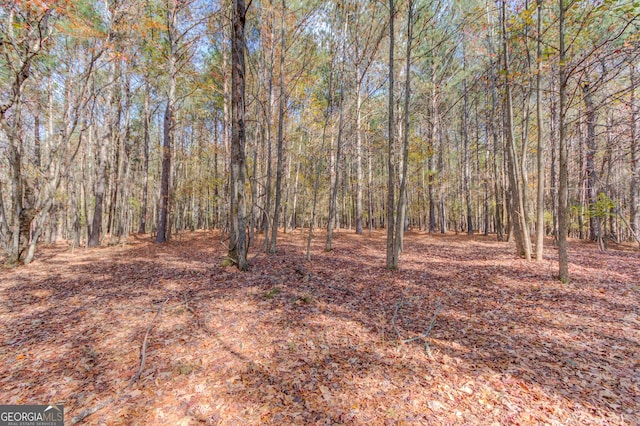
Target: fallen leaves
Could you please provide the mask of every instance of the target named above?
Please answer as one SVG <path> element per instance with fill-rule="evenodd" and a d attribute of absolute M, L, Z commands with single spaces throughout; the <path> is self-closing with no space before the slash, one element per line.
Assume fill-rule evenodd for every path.
<path fill-rule="evenodd" d="M 216 234 L 198 232 L 161 246 L 142 239 L 130 245 L 71 253 L 55 248 L 46 260 L 37 261 L 28 267 L 1 271 L 0 295 L 0 400 L 6 403 L 62 402 L 71 418 L 109 400 L 119 402 L 85 417 L 85 423 L 136 424 L 519 424 L 640 424 L 639 333 L 640 255 L 630 251 L 599 252 L 595 246 L 580 245 L 580 257 L 572 256 L 572 283 L 563 286 L 552 278 L 553 250 L 541 265 L 512 258 L 510 246 L 486 238 L 413 234 L 407 235 L 399 272 L 384 270 L 384 234 L 374 232 L 371 237 L 337 233 L 334 252 L 324 253 L 320 241 L 314 241 L 314 262 L 304 261 L 304 239 L 299 235 L 281 236 L 278 255 L 257 257 L 247 274 L 219 266 L 224 255 Z M 400 344 L 397 339 L 423 335 L 430 328 L 439 299 L 442 307 L 427 338 L 432 357 L 427 356 L 422 340 Z M 140 365 L 140 347 L 147 334 L 147 361 L 134 387 L 125 390 Z M 168 297 L 163 314 L 153 319 Z M 403 297 L 408 299 L 399 310 L 394 309 Z"/>

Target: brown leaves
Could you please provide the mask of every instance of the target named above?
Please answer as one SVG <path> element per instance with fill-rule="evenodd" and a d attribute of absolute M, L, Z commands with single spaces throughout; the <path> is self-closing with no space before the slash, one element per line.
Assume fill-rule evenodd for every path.
<path fill-rule="evenodd" d="M 0 285 L 1 368 L 0 399 L 9 403 L 62 402 L 71 417 L 111 399 L 120 401 L 87 417 L 86 423 L 145 424 L 519 424 L 544 423 L 554 424 L 637 423 L 640 391 L 638 375 L 640 259 L 637 252 L 598 252 L 596 246 L 582 246 L 570 273 L 576 278 L 569 286 L 558 283 L 550 274 L 554 260 L 548 257 L 542 265 L 514 259 L 508 245 L 480 237 L 408 235 L 399 273 L 384 270 L 384 236 L 361 237 L 338 232 L 334 251 L 326 254 L 318 238 L 313 262 L 304 261 L 304 241 L 296 236 L 283 236 L 280 255 L 257 257 L 247 274 L 219 267 L 225 253 L 218 236 L 199 232 L 160 247 L 141 240 L 131 246 L 67 253 L 55 251 L 48 260 L 7 272 Z M 421 341 L 399 344 L 391 322 L 396 304 L 404 297 L 412 299 L 397 312 L 395 324 L 402 336 L 418 336 L 429 327 L 438 298 L 443 304 L 429 337 L 430 359 Z M 141 343 L 154 316 L 166 298 L 170 297 L 148 336 L 146 365 L 136 385 L 123 392 L 139 364 Z"/>

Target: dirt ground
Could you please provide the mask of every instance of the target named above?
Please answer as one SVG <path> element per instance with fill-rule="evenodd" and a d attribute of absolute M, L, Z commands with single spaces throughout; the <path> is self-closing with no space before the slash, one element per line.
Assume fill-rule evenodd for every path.
<path fill-rule="evenodd" d="M 170 244 L 154 245 L 149 236 L 132 236 L 126 245 L 73 251 L 65 244 L 42 248 L 31 266 L 0 270 L 0 404 L 64 403 L 67 423 L 146 425 L 256 425 L 260 424 L 479 425 L 545 424 L 556 425 L 640 425 L 640 251 L 623 246 L 601 253 L 594 244 L 570 243 L 570 284 L 557 282 L 557 251 L 549 246 L 542 264 L 517 259 L 510 243 L 496 242 L 495 238 L 408 233 L 399 271 L 385 271 L 384 233 L 358 236 L 346 231 L 337 232 L 333 252 L 324 252 L 324 233 L 315 235 L 311 262 L 305 261 L 305 234 L 298 231 L 280 238 L 277 255 L 250 252 L 251 270 L 245 273 L 221 266 L 225 253 L 219 233 L 201 231 L 177 236 Z"/>

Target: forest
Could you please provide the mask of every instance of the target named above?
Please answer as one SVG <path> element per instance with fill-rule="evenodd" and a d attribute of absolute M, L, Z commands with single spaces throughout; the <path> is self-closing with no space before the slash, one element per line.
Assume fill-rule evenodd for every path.
<path fill-rule="evenodd" d="M 1 403 L 62 403 L 72 424 L 538 424 L 633 424 L 639 421 L 640 255 L 640 2 L 623 0 L 0 0 L 0 231 Z M 35 377 L 38 371 L 52 371 L 52 377 Z"/>

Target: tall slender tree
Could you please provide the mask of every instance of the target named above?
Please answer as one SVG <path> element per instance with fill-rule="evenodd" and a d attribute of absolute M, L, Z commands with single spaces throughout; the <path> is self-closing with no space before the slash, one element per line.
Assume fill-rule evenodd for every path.
<path fill-rule="evenodd" d="M 388 74 L 388 136 L 387 165 L 388 178 L 386 220 L 385 225 L 387 229 L 386 254 L 386 268 L 394 270 L 398 268 L 398 261 L 397 254 L 395 250 L 395 218 L 394 214 L 395 196 L 395 173 L 394 169 L 395 133 L 396 132 L 395 125 L 394 110 L 395 106 L 394 101 L 394 46 L 395 38 L 394 29 L 395 13 L 394 0 L 389 0 L 389 60 L 388 65 L 389 69 Z"/>
<path fill-rule="evenodd" d="M 285 0 L 282 0 L 281 23 L 281 44 L 279 70 L 280 74 L 280 92 L 278 100 L 278 120 L 276 182 L 275 195 L 275 202 L 269 252 L 276 253 L 277 235 L 280 218 L 283 178 L 284 146 L 284 128 L 285 98 L 286 94 L 285 89 L 285 23 L 286 5 Z"/>
<path fill-rule="evenodd" d="M 230 181 L 230 239 L 228 256 L 236 265 L 239 270 L 244 271 L 248 269 L 247 258 L 246 223 L 245 190 L 245 170 L 246 166 L 245 149 L 245 37 L 246 9 L 244 0 L 233 0 L 233 29 L 231 41 L 232 49 L 232 111 Z"/>
<path fill-rule="evenodd" d="M 407 19 L 407 35 L 405 81 L 404 104 L 403 131 L 403 140 L 401 157 L 402 159 L 402 173 L 400 185 L 396 216 L 397 217 L 394 246 L 394 258 L 397 266 L 399 255 L 403 247 L 403 238 L 407 206 L 407 179 L 409 156 L 410 118 L 411 78 L 411 52 L 413 36 L 413 0 L 408 0 Z"/>
<path fill-rule="evenodd" d="M 542 91 L 541 87 L 542 73 L 541 67 L 542 59 L 542 10 L 543 4 L 542 0 L 537 0 L 537 27 L 536 50 L 536 109 L 537 131 L 537 176 L 536 211 L 536 260 L 539 261 L 543 260 L 544 228 L 544 192 L 545 188 L 544 167 L 544 153 L 542 124 Z"/>
<path fill-rule="evenodd" d="M 558 214 L 558 247 L 559 269 L 559 280 L 565 283 L 569 281 L 568 264 L 567 235 L 568 231 L 568 157 L 566 136 L 567 88 L 566 54 L 565 41 L 565 15 L 566 11 L 565 0 L 559 0 L 558 32 L 559 42 L 559 142 L 559 165 Z"/>
<path fill-rule="evenodd" d="M 517 154 L 514 130 L 513 107 L 511 85 L 512 87 L 510 68 L 509 49 L 507 33 L 507 25 L 506 0 L 503 0 L 501 9 L 502 13 L 501 20 L 502 27 L 503 57 L 503 67 L 505 79 L 505 109 L 504 107 L 505 121 L 506 148 L 509 179 L 510 205 L 510 214 L 514 237 L 516 244 L 518 255 L 523 256 L 529 261 L 531 258 L 531 248 L 529 232 L 526 216 L 521 179 L 521 172 L 517 158 Z"/>

